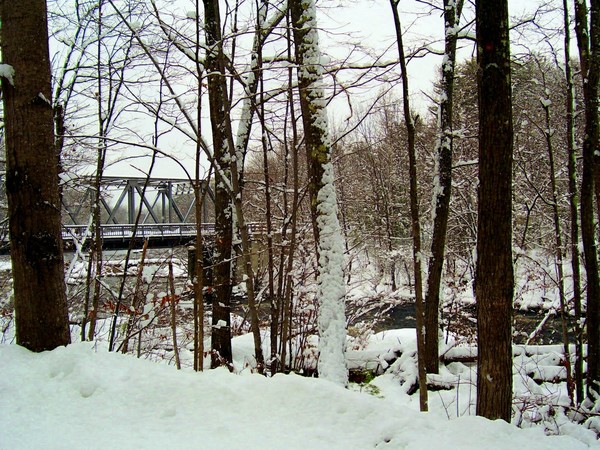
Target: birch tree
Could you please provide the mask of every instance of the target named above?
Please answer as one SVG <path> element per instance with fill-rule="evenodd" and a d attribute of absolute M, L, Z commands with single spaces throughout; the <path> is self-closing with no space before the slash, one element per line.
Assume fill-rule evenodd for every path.
<path fill-rule="evenodd" d="M 343 385 L 347 384 L 347 369 L 345 359 L 346 322 L 345 315 L 345 288 L 343 272 L 344 256 L 344 245 L 340 226 L 337 215 L 338 211 L 331 154 L 332 150 L 329 134 L 327 113 L 323 82 L 323 72 L 316 19 L 316 8 L 314 0 L 290 0 L 290 7 L 298 68 L 297 74 L 309 173 L 314 232 L 318 247 L 318 293 L 319 311 L 318 315 L 319 343 L 319 354 L 318 369 L 320 377 Z"/>

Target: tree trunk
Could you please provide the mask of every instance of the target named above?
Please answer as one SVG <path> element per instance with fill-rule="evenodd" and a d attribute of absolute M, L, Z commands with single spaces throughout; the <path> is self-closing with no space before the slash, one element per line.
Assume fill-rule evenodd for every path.
<path fill-rule="evenodd" d="M 269 365 L 272 375 L 277 371 L 277 358 L 279 318 L 279 302 L 275 295 L 274 281 L 275 271 L 273 233 L 270 175 L 268 157 L 267 128 L 264 119 L 264 87 L 261 79 L 261 116 L 260 114 L 263 157 L 263 167 L 265 187 L 265 216 L 267 228 L 267 254 L 268 258 L 267 269 L 267 296 L 270 307 L 270 316 L 271 320 L 270 329 L 270 345 L 271 349 Z M 262 61 L 262 55 L 258 58 Z"/>
<path fill-rule="evenodd" d="M 589 129 L 585 132 L 590 141 L 590 151 L 594 158 L 593 167 L 594 173 L 597 213 L 600 214 L 600 171 L 598 170 L 600 129 L 599 118 L 599 110 L 600 102 L 599 95 L 600 73 L 600 0 L 591 0 L 591 13 L 590 36 L 591 49 L 590 56 L 590 65 L 588 78 L 589 88 L 589 108 L 586 107 L 586 125 L 589 122 Z M 587 393 L 589 398 L 597 400 L 600 396 L 600 277 L 596 274 L 594 282 L 588 279 L 588 287 L 595 282 L 593 294 L 588 295 L 586 316 L 587 324 L 588 351 Z M 596 256 L 595 262 L 597 266 L 597 250 L 591 253 Z M 584 163 L 586 158 L 584 149 Z M 589 110 L 590 117 L 587 116 Z"/>
<path fill-rule="evenodd" d="M 57 165 L 53 127 L 53 112 L 51 104 L 51 78 L 48 39 L 46 2 L 42 0 L 0 1 L 1 40 L 3 62 L 13 68 L 12 76 L 9 66 L 4 66 L 2 84 L 4 103 L 6 135 L 7 172 L 6 187 L 7 192 L 12 265 L 13 269 L 17 343 L 33 351 L 50 350 L 70 343 L 61 233 L 61 210 L 59 197 Z"/>
<path fill-rule="evenodd" d="M 282 229 L 282 242 L 286 241 L 289 245 L 281 247 L 280 262 L 280 274 L 278 286 L 278 297 L 281 301 L 279 314 L 281 325 L 281 337 L 279 343 L 279 354 L 280 362 L 277 370 L 284 372 L 287 368 L 287 350 L 288 342 L 291 343 L 292 305 L 294 286 L 292 277 L 298 230 L 298 212 L 300 201 L 300 194 L 298 130 L 294 106 L 293 70 L 290 66 L 288 70 L 288 100 L 289 122 L 291 129 L 291 142 L 287 142 L 286 135 L 286 151 L 291 150 L 293 196 L 290 203 L 288 199 L 287 189 L 284 190 L 284 208 L 285 216 L 288 217 L 289 203 L 291 204 L 290 218 L 289 222 L 284 222 Z M 289 14 L 287 18 L 288 59 L 292 61 L 292 42 L 289 23 L 290 19 Z M 286 163 L 285 186 L 287 186 L 288 169 Z M 290 158 L 286 154 L 286 161 Z M 288 237 L 288 226 L 290 229 Z"/>
<path fill-rule="evenodd" d="M 255 299 L 254 278 L 251 260 L 251 245 L 249 232 L 244 217 L 242 206 L 242 178 L 243 156 L 236 153 L 231 124 L 229 98 L 227 92 L 225 58 L 221 33 L 219 2 L 215 0 L 205 0 L 205 27 L 207 50 L 205 64 L 208 74 L 208 90 L 216 176 L 215 200 L 216 216 L 215 224 L 216 234 L 214 280 L 215 284 L 215 299 L 213 303 L 213 342 L 212 365 L 231 364 L 231 332 L 230 325 L 231 293 L 233 274 L 231 269 L 233 212 L 237 221 L 241 240 L 241 254 L 245 275 L 245 282 L 254 343 L 257 369 L 262 373 L 264 365 L 258 315 Z M 246 148 L 247 144 L 240 143 L 239 148 Z M 259 14 L 264 15 L 265 9 Z"/>
<path fill-rule="evenodd" d="M 309 68 L 303 68 L 306 64 L 306 59 L 312 57 L 309 48 L 310 44 L 309 35 L 317 33 L 306 22 L 310 19 L 303 16 L 307 8 L 306 3 L 299 0 L 289 2 L 293 27 L 293 32 L 296 49 L 296 61 L 299 67 L 298 76 L 298 84 L 300 103 L 303 119 L 308 175 L 308 190 L 310 202 L 310 208 L 313 231 L 317 243 L 319 239 L 317 200 L 318 193 L 323 185 L 323 166 L 329 158 L 327 144 L 321 141 L 321 131 L 316 121 L 308 118 L 315 117 L 315 113 L 310 110 L 309 101 L 324 101 L 324 98 L 309 98 L 308 90 L 315 91 L 311 87 L 313 80 L 312 74 L 308 72 Z M 323 67 L 318 66 L 321 72 Z M 315 65 L 312 70 L 317 70 Z M 311 5 L 314 0 L 310 0 Z"/>
<path fill-rule="evenodd" d="M 195 259 L 194 270 L 190 272 L 193 285 L 194 297 L 194 370 L 199 371 L 204 371 L 204 291 L 205 280 L 204 277 L 204 262 L 203 253 L 204 247 L 202 235 L 202 225 L 203 219 L 202 212 L 206 193 L 208 188 L 203 190 L 200 175 L 200 161 L 201 149 L 199 138 L 196 142 L 196 161 L 195 176 L 193 188 L 194 194 L 196 233 L 194 256 Z M 198 90 L 198 123 L 200 123 L 201 117 L 201 84 L 199 81 Z"/>
<path fill-rule="evenodd" d="M 409 100 L 408 78 L 398 6 L 399 0 L 390 0 L 393 13 L 401 71 L 403 90 L 403 110 L 408 140 L 410 196 L 411 224 L 411 229 L 413 241 L 413 262 L 415 278 L 416 331 L 418 376 L 420 399 L 420 411 L 428 411 L 428 399 L 425 364 L 424 360 L 425 346 L 425 335 L 422 284 L 421 253 L 421 237 L 418 200 L 416 159 L 415 136 L 415 125 L 411 114 Z"/>
<path fill-rule="evenodd" d="M 102 59 L 103 41 L 102 37 L 103 27 L 103 3 L 101 0 L 98 5 L 97 36 L 96 87 L 96 98 L 98 129 L 98 137 L 96 163 L 96 170 L 94 180 L 94 199 L 92 216 L 94 234 L 93 243 L 90 249 L 89 256 L 89 260 L 95 262 L 93 282 L 93 293 L 88 335 L 88 340 L 93 341 L 95 337 L 95 333 L 98 311 L 102 289 L 101 281 L 103 261 L 101 219 L 101 185 L 105 164 L 107 148 L 107 143 L 105 137 L 106 127 L 105 129 L 106 117 L 104 116 L 103 99 L 103 84 Z M 118 314 L 117 310 L 114 314 Z"/>
<path fill-rule="evenodd" d="M 320 52 L 316 19 L 316 7 L 313 0 L 292 0 L 290 4 L 298 69 L 298 80 L 300 101 L 308 161 L 311 197 L 311 207 L 315 237 L 318 247 L 318 291 L 319 311 L 318 315 L 319 343 L 319 359 L 318 366 L 319 376 L 343 385 L 347 384 L 347 369 L 345 359 L 346 322 L 345 315 L 345 286 L 343 272 L 344 259 L 342 234 L 337 215 L 337 200 L 333 180 L 333 166 L 331 160 L 331 144 L 328 133 L 327 114 L 322 78 L 323 69 L 320 60 Z"/>
<path fill-rule="evenodd" d="M 594 392 L 600 392 L 600 387 L 596 385 L 600 380 L 600 277 L 598 271 L 598 259 L 594 225 L 594 195 L 595 191 L 598 202 L 600 184 L 596 178 L 596 157 L 594 153 L 598 151 L 599 127 L 598 119 L 600 68 L 600 0 L 591 0 L 591 20 L 588 34 L 588 12 L 585 2 L 575 1 L 576 32 L 579 50 L 581 68 L 584 80 L 583 87 L 585 107 L 585 131 L 583 143 L 583 160 L 581 198 L 581 230 L 587 279 L 587 300 L 586 323 L 588 346 L 587 394 L 591 400 L 595 397 Z"/>
<path fill-rule="evenodd" d="M 170 293 L 168 299 L 170 310 L 170 317 L 173 349 L 176 367 L 179 371 L 181 368 L 181 364 L 178 345 L 177 338 L 177 310 L 176 306 L 177 302 L 177 297 L 174 280 L 174 276 L 172 259 L 172 255 L 168 262 L 168 290 Z"/>
<path fill-rule="evenodd" d="M 477 302 L 478 361 L 476 414 L 492 419 L 502 419 L 510 423 L 512 395 L 512 333 L 511 327 L 514 280 L 512 260 L 512 164 L 513 142 L 512 109 L 507 0 L 476 0 L 476 13 L 478 64 L 479 148 L 479 174 L 477 258 L 475 280 L 475 294 Z"/>
<path fill-rule="evenodd" d="M 204 246 L 202 237 L 203 207 L 208 188 L 204 189 L 200 174 L 201 168 L 202 143 L 200 138 L 196 138 L 195 173 L 193 186 L 196 230 L 195 249 L 194 253 L 195 263 L 190 273 L 194 294 L 194 371 L 204 371 L 204 288 L 205 283 L 204 274 Z M 196 69 L 198 79 L 197 90 L 197 97 L 196 118 L 198 129 L 198 136 L 201 136 L 202 108 L 202 80 L 204 69 L 202 65 L 200 56 L 202 45 L 200 39 L 202 28 L 200 21 L 196 19 L 195 24 L 195 41 L 194 46 Z M 196 18 L 200 18 L 200 1 L 196 0 L 194 5 Z M 210 180 L 211 169 L 206 180 Z"/>
<path fill-rule="evenodd" d="M 563 0 L 565 32 L 565 75 L 567 87 L 567 102 L 566 106 L 567 112 L 566 122 L 567 128 L 568 164 L 570 217 L 571 227 L 571 262 L 573 282 L 573 299 L 575 315 L 575 351 L 574 372 L 576 401 L 579 405 L 583 400 L 583 351 L 582 334 L 580 320 L 582 315 L 581 310 L 581 295 L 579 237 L 578 206 L 577 175 L 577 169 L 575 137 L 575 97 L 573 77 L 571 67 L 570 40 L 570 24 L 568 6 L 568 0 Z"/>
<path fill-rule="evenodd" d="M 424 358 L 425 368 L 428 373 L 439 373 L 439 321 L 440 289 L 446 240 L 446 236 L 450 206 L 452 172 L 453 132 L 453 98 L 457 37 L 457 29 L 462 9 L 463 1 L 444 0 L 445 46 L 445 54 L 442 69 L 442 89 L 440 103 L 438 109 L 438 138 L 436 146 L 436 172 L 434 176 L 434 189 L 433 198 L 434 218 L 433 233 L 431 245 L 431 255 L 428 266 L 427 292 L 425 298 L 425 337 Z"/>
<path fill-rule="evenodd" d="M 215 248 L 213 276 L 214 280 L 214 292 L 212 324 L 212 349 L 211 364 L 213 368 L 223 364 L 232 364 L 230 311 L 231 307 L 232 275 L 232 210 L 231 197 L 224 184 L 230 183 L 229 160 L 229 151 L 226 136 L 226 87 L 225 74 L 221 72 L 222 45 L 219 4 L 218 0 L 204 0 L 205 20 L 205 30 L 207 50 L 205 63 L 207 78 L 214 157 L 216 162 L 215 175 Z"/>
<path fill-rule="evenodd" d="M 572 406 L 574 405 L 574 386 L 572 374 L 570 350 L 569 349 L 569 336 L 567 322 L 567 303 L 564 284 L 563 255 L 564 248 L 563 248 L 559 206 L 554 156 L 554 151 L 552 137 L 552 124 L 550 112 L 550 104 L 546 102 L 542 102 L 545 117 L 544 132 L 548 155 L 549 173 L 552 203 L 552 213 L 554 225 L 555 243 L 555 262 L 559 295 L 559 300 L 561 315 L 561 327 L 563 342 L 563 353 L 564 357 L 567 383 L 567 390 Z"/>

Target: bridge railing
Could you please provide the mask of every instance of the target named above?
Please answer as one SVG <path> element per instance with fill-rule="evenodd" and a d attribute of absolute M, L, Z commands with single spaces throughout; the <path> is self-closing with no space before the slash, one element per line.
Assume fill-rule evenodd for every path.
<path fill-rule="evenodd" d="M 135 236 L 141 238 L 164 237 L 192 237 L 196 235 L 196 224 L 192 223 L 155 223 L 149 224 L 138 224 Z M 101 227 L 103 239 L 126 239 L 134 236 L 134 224 L 103 224 Z M 88 229 L 88 225 L 62 225 L 62 238 L 65 240 L 81 239 Z M 247 224 L 250 235 L 262 235 L 266 234 L 266 224 L 258 222 L 253 222 Z M 215 223 L 203 223 L 201 226 L 201 233 L 206 236 L 213 236 L 215 233 Z M 8 230 L 8 226 L 0 227 L 0 241 L 6 243 L 9 241 Z"/>
<path fill-rule="evenodd" d="M 103 224 L 101 227 L 102 238 L 106 240 L 127 239 L 134 237 L 134 230 L 136 238 L 151 238 L 182 237 L 193 237 L 196 233 L 196 224 L 170 223 L 163 224 L 139 224 L 137 230 L 133 224 Z M 78 239 L 82 238 L 88 227 L 84 225 L 64 225 L 62 231 L 63 239 L 67 240 Z M 208 235 L 214 234 L 214 224 L 202 224 L 202 232 Z"/>
<path fill-rule="evenodd" d="M 130 239 L 134 237 L 134 230 L 136 238 L 163 238 L 186 237 L 194 237 L 196 234 L 196 224 L 184 223 L 167 223 L 149 224 L 139 224 L 136 231 L 134 224 L 104 224 L 101 226 L 102 238 L 106 240 L 117 240 Z M 86 225 L 63 225 L 62 232 L 62 236 L 64 240 L 81 239 L 88 228 Z M 266 233 L 266 226 L 262 223 L 248 223 L 248 229 L 250 234 L 258 235 Z M 200 228 L 203 236 L 213 236 L 215 233 L 215 223 L 202 223 Z"/>

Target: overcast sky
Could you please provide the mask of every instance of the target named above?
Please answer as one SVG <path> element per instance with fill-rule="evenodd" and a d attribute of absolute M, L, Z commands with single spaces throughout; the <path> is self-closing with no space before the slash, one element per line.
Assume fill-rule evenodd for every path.
<path fill-rule="evenodd" d="M 319 0 L 318 24 L 321 29 L 320 37 L 322 53 L 332 57 L 332 61 L 345 59 L 351 51 L 350 63 L 366 64 L 371 62 L 374 55 L 383 55 L 381 61 L 392 61 L 397 59 L 396 37 L 389 0 Z M 431 12 L 431 8 L 415 0 L 402 0 L 400 4 L 401 18 L 407 54 L 424 45 L 439 52 L 443 49 L 443 21 L 440 10 Z M 432 101 L 428 97 L 432 91 L 432 83 L 435 78 L 441 62 L 441 56 L 431 53 L 411 60 L 408 66 L 412 108 L 423 114 Z M 340 96 L 339 100 L 334 101 L 330 106 L 329 116 L 333 125 L 338 129 L 343 126 L 350 113 L 347 97 Z M 179 138 L 161 140 L 167 151 L 174 151 L 178 148 L 184 149 L 180 161 L 184 162 L 193 175 L 193 160 L 185 158 L 185 148 L 190 147 L 188 154 L 192 154 L 193 145 Z M 356 110 L 369 104 L 369 97 L 374 97 L 382 87 L 372 83 L 369 88 L 358 91 L 352 97 L 352 108 Z M 164 160 L 155 170 L 155 176 L 170 176 L 176 178 L 183 178 L 184 174 L 175 163 Z M 510 0 L 509 7 L 511 15 L 523 16 L 524 11 L 531 11 L 539 1 L 535 0 Z M 130 167 L 131 163 L 127 162 L 108 169 L 108 174 L 119 175 L 131 174 L 142 175 Z M 460 58 L 468 58 L 474 54 L 473 41 L 463 41 Z M 365 56 L 365 52 L 356 52 L 353 43 L 358 43 L 372 56 Z M 468 5 L 464 9 L 469 18 L 473 17 L 472 6 Z M 393 93 L 399 99 L 401 94 L 401 86 L 399 82 Z M 540 37 L 530 37 L 531 45 L 539 45 Z M 514 45 L 512 50 L 519 51 L 519 45 Z M 393 70 L 399 74 L 399 67 Z M 139 160 L 134 163 L 143 166 Z M 202 127 L 209 128 L 208 123 Z"/>

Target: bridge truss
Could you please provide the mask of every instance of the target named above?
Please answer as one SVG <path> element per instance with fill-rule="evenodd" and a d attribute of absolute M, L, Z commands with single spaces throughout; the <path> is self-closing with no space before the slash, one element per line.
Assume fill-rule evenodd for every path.
<path fill-rule="evenodd" d="M 101 195 L 100 199 L 102 223 L 116 225 L 134 224 L 141 207 L 141 214 L 139 224 L 174 224 L 195 223 L 194 195 L 192 186 L 189 180 L 179 179 L 131 177 L 130 178 L 102 177 L 100 185 Z M 63 220 L 64 225 L 87 225 L 92 211 L 95 190 L 94 179 L 90 177 L 84 177 L 71 184 L 67 184 L 63 190 L 62 200 L 64 209 Z M 214 194 L 207 181 L 203 180 L 203 188 L 208 192 L 203 203 L 202 223 L 211 222 L 214 200 Z"/>
<path fill-rule="evenodd" d="M 133 238 L 140 240 L 149 239 L 166 243 L 182 242 L 195 236 L 196 232 L 195 208 L 193 187 L 189 180 L 183 179 L 132 177 L 127 178 L 113 177 L 102 177 L 100 184 L 101 229 L 103 240 L 107 243 L 124 243 Z M 62 202 L 63 206 L 63 239 L 67 241 L 79 239 L 88 232 L 96 190 L 94 177 L 84 177 L 68 183 L 63 188 Z M 213 228 L 214 204 L 214 195 L 207 180 L 203 180 L 202 188 L 206 190 L 202 207 L 202 216 L 201 220 L 203 231 L 210 235 Z M 139 213 L 140 218 L 134 237 L 134 224 Z"/>

